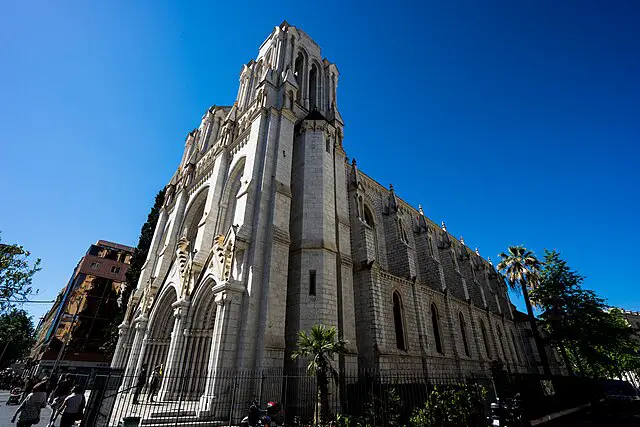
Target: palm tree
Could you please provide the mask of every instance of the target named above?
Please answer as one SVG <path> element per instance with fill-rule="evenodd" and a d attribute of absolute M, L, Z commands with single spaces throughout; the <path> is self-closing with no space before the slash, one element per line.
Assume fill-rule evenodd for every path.
<path fill-rule="evenodd" d="M 524 298 L 529 320 L 545 375 L 551 375 L 550 369 L 547 356 L 536 322 L 529 296 L 529 290 L 535 288 L 538 282 L 538 274 L 541 264 L 532 251 L 527 250 L 523 245 L 518 246 L 510 246 L 507 253 L 500 253 L 501 260 L 497 267 L 504 277 L 512 290 L 521 292 Z"/>
<path fill-rule="evenodd" d="M 328 420 L 329 412 L 329 378 L 332 377 L 337 381 L 338 377 L 338 372 L 333 368 L 332 363 L 334 356 L 346 353 L 346 342 L 339 336 L 335 327 L 327 327 L 316 323 L 309 332 L 303 330 L 299 332 L 299 337 L 297 346 L 297 350 L 292 353 L 292 359 L 296 359 L 302 357 L 312 357 L 307 366 L 307 372 L 311 375 L 316 375 L 318 388 L 318 397 L 317 406 L 319 406 L 319 422 L 322 426 Z"/>

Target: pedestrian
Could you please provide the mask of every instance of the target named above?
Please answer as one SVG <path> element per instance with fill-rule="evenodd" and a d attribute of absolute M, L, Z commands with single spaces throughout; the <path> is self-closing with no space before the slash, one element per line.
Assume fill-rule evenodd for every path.
<path fill-rule="evenodd" d="M 46 406 L 47 400 L 46 387 L 46 383 L 42 382 L 35 385 L 32 390 L 25 398 L 17 409 L 11 421 L 12 423 L 16 422 L 16 418 L 20 415 L 17 424 L 18 427 L 29 427 L 39 423 L 40 421 L 40 417 L 41 409 Z"/>
<path fill-rule="evenodd" d="M 54 422 L 66 397 L 70 394 L 74 383 L 72 376 L 69 374 L 65 374 L 61 381 L 59 381 L 49 398 L 49 402 L 51 406 L 52 410 L 51 416 L 47 427 L 54 427 Z"/>
<path fill-rule="evenodd" d="M 150 377 L 148 388 L 149 393 L 148 398 L 148 402 L 154 402 L 154 397 L 160 385 L 162 368 L 162 365 L 157 365 L 154 369 Z"/>
<path fill-rule="evenodd" d="M 60 427 L 72 427 L 76 421 L 81 421 L 83 417 L 85 405 L 86 404 L 84 394 L 84 390 L 82 386 L 76 385 L 73 389 L 71 394 L 65 398 L 60 410 L 61 414 Z"/>
<path fill-rule="evenodd" d="M 34 376 L 28 375 L 24 380 L 24 384 L 23 393 L 21 399 L 22 400 L 24 400 L 28 394 L 32 391 L 32 389 L 37 382 Z"/>
<path fill-rule="evenodd" d="M 133 400 L 133 404 L 137 404 L 139 403 L 138 399 L 140 394 L 146 383 L 147 377 L 147 370 L 146 366 L 143 366 L 137 378 L 134 393 Z"/>
<path fill-rule="evenodd" d="M 58 375 L 54 373 L 53 372 L 49 378 L 49 383 L 47 388 L 47 392 L 49 396 L 54 392 L 60 379 Z"/>

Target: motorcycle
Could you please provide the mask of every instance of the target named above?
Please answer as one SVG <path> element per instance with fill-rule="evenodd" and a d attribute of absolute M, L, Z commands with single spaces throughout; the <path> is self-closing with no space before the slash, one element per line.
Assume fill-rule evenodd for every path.
<path fill-rule="evenodd" d="M 280 421 L 280 403 L 273 401 L 268 402 L 265 409 L 261 409 L 259 402 L 255 399 L 250 406 L 248 415 L 241 420 L 240 427 L 253 427 L 257 426 L 266 427 L 271 427 L 284 426 Z"/>
<path fill-rule="evenodd" d="M 520 427 L 525 425 L 522 408 L 522 403 L 519 393 L 512 398 L 498 399 L 498 403 L 491 403 L 490 407 L 491 411 L 491 414 L 488 420 L 490 426 L 511 427 Z"/>

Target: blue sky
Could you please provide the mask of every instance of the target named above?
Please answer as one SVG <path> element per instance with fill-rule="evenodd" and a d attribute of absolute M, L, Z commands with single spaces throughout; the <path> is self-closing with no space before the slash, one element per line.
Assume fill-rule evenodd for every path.
<path fill-rule="evenodd" d="M 261 43 L 283 18 L 307 32 L 341 71 L 337 102 L 346 123 L 344 144 L 349 156 L 357 158 L 359 167 L 384 185 L 392 183 L 400 196 L 438 222 L 445 220 L 449 231 L 493 259 L 510 244 L 522 244 L 542 255 L 543 248 L 556 248 L 586 279 L 585 284 L 619 307 L 640 310 L 635 247 L 640 238 L 638 221 L 640 169 L 640 3 L 584 1 L 391 2 L 380 8 L 371 2 L 335 4 L 324 8 L 323 3 L 149 2 L 4 2 L 0 7 L 0 161 L 3 177 L 0 218 L 3 243 L 20 242 L 43 260 L 43 270 L 34 278 L 42 299 L 54 298 L 89 245 L 99 238 L 134 245 L 156 192 L 167 183 L 179 162 L 186 133 L 197 125 L 207 106 L 233 104 L 241 65 L 254 58 Z M 28 306 L 37 318 L 49 307 Z"/>

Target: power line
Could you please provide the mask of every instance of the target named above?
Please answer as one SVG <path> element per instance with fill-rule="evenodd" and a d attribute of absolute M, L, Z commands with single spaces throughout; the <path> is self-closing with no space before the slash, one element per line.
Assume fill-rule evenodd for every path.
<path fill-rule="evenodd" d="M 6 300 L 6 302 L 13 303 L 18 303 L 37 304 L 48 304 L 53 303 L 56 301 L 54 300 L 49 300 L 51 301 L 45 300 Z"/>

